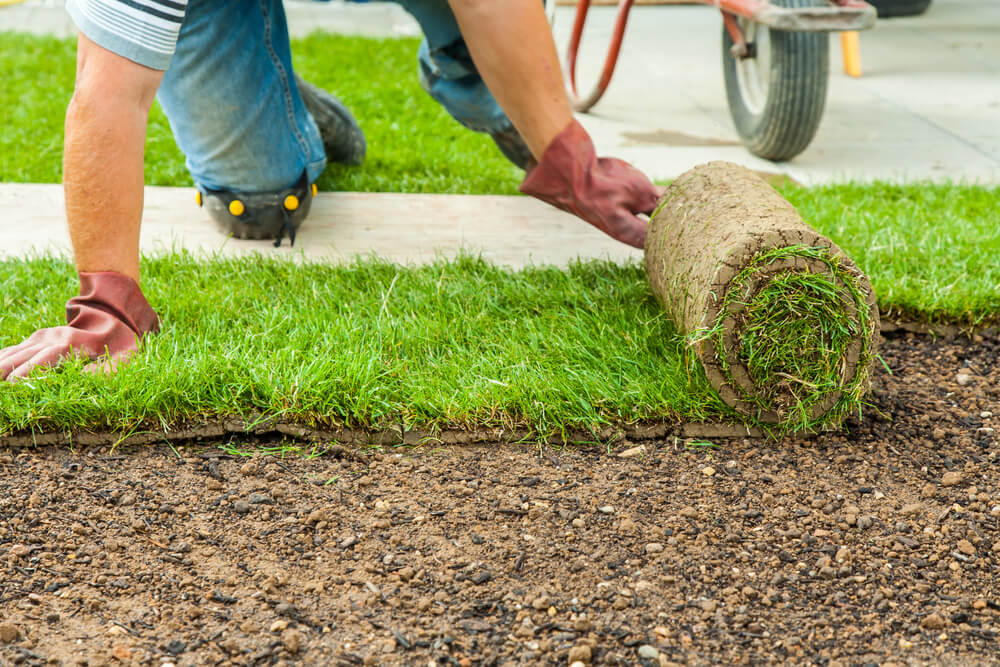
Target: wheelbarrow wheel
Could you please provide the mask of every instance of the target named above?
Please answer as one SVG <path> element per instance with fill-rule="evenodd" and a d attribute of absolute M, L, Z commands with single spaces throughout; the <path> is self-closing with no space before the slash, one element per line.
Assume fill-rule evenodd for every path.
<path fill-rule="evenodd" d="M 828 32 L 810 33 L 770 30 L 765 26 L 740 17 L 739 21 L 749 48 L 749 57 L 741 58 L 732 54 L 733 40 L 728 31 L 723 27 L 723 49 L 724 75 L 729 108 L 737 131 L 749 151 L 760 157 L 775 161 L 789 160 L 800 153 L 809 145 L 817 130 L 824 110 L 829 72 Z M 772 0 L 773 5 L 788 7 L 826 6 L 825 0 Z"/>

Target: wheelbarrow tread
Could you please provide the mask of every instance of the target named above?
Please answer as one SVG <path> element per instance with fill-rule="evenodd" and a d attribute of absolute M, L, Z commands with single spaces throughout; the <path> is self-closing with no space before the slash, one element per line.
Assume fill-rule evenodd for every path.
<path fill-rule="evenodd" d="M 723 52 L 726 89 L 731 114 L 738 133 L 748 149 L 757 156 L 774 161 L 789 160 L 805 150 L 815 135 L 824 112 L 829 70 L 828 33 L 814 33 L 770 31 L 771 65 L 767 98 L 762 111 L 754 114 L 743 99 L 738 79 L 736 59 L 730 52 L 733 42 L 725 28 L 723 34 Z M 773 4 L 788 7 L 822 6 L 823 0 L 772 0 Z"/>

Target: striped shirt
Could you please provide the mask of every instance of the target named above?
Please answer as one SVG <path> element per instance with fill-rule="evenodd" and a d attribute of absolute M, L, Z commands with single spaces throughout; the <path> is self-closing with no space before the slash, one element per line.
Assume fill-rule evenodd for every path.
<path fill-rule="evenodd" d="M 154 69 L 165 70 L 174 52 L 180 29 L 183 21 L 188 0 L 67 0 L 67 9 L 78 29 L 90 39 L 104 48 L 140 64 Z"/>

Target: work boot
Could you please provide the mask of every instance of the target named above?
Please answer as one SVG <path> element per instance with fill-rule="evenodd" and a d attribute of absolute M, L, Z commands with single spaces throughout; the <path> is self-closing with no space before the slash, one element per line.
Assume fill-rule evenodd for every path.
<path fill-rule="evenodd" d="M 304 80 L 296 74 L 295 81 L 307 109 L 314 119 L 319 129 L 328 161 L 348 165 L 359 165 L 363 162 L 366 152 L 366 142 L 364 134 L 352 114 L 340 100 L 330 93 Z"/>
<path fill-rule="evenodd" d="M 205 208 L 222 233 L 241 239 L 275 239 L 274 246 L 279 247 L 284 237 L 288 236 L 290 244 L 294 245 L 297 230 L 308 215 L 313 197 L 317 194 L 317 186 L 309 183 L 307 173 L 303 172 L 298 182 L 292 187 L 277 191 L 258 193 L 246 193 L 200 187 L 196 193 L 196 203 Z"/>
<path fill-rule="evenodd" d="M 533 159 L 530 150 L 517 130 L 511 125 L 509 128 L 489 135 L 503 154 L 508 160 L 520 168 L 526 171 L 528 165 Z"/>

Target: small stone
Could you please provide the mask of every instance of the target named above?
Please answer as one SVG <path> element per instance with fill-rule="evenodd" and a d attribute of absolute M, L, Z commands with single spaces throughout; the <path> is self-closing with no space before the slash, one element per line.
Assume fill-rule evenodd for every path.
<path fill-rule="evenodd" d="M 644 455 L 646 452 L 646 448 L 643 444 L 638 446 L 632 447 L 621 452 L 617 456 L 620 458 L 635 458 Z"/>
<path fill-rule="evenodd" d="M 604 514 L 609 514 L 607 515 L 613 514 L 615 510 L 613 506 L 609 505 L 598 507 L 598 511 Z"/>
<path fill-rule="evenodd" d="M 986 601 L 983 599 L 976 599 L 972 604 L 973 610 L 980 611 L 984 609 L 988 606 Z"/>
<path fill-rule="evenodd" d="M 18 627 L 11 623 L 2 623 L 0 626 L 0 643 L 8 644 L 17 641 L 20 637 L 20 631 Z"/>
<path fill-rule="evenodd" d="M 937 490 L 935 486 L 931 483 L 926 483 L 921 490 L 921 498 L 931 498 L 935 496 Z"/>
<path fill-rule="evenodd" d="M 837 574 L 836 570 L 829 566 L 825 566 L 820 569 L 819 575 L 825 579 L 831 580 L 836 578 Z"/>
<path fill-rule="evenodd" d="M 590 665 L 592 658 L 592 648 L 587 644 L 577 644 L 570 649 L 568 655 L 568 662 L 572 663 L 577 662 L 583 663 L 585 665 Z"/>
<path fill-rule="evenodd" d="M 969 373 L 961 372 L 956 375 L 956 382 L 961 386 L 965 386 L 969 385 L 972 379 L 971 375 Z"/>
<path fill-rule="evenodd" d="M 242 500 L 238 500 L 233 503 L 232 507 L 234 512 L 238 514 L 247 514 L 250 510 L 250 504 L 246 501 Z"/>
<path fill-rule="evenodd" d="M 945 621 L 943 617 L 936 612 L 932 612 L 923 618 L 920 623 L 921 628 L 928 630 L 941 630 L 945 625 Z"/>
<path fill-rule="evenodd" d="M 265 494 L 259 493 L 251 493 L 247 500 L 251 505 L 256 504 L 274 504 L 273 499 L 269 496 Z"/>
<path fill-rule="evenodd" d="M 703 475 L 708 476 L 714 476 L 716 472 L 715 468 L 711 466 L 705 466 L 701 471 Z"/>
<path fill-rule="evenodd" d="M 531 605 L 533 609 L 538 610 L 542 610 L 546 609 L 551 606 L 551 599 L 546 595 L 541 595 L 532 600 Z"/>
<path fill-rule="evenodd" d="M 168 653 L 175 656 L 185 651 L 186 647 L 185 642 L 179 639 L 173 639 L 165 647 Z"/>
<path fill-rule="evenodd" d="M 959 471 L 949 471 L 942 476 L 941 483 L 942 486 L 947 487 L 955 486 L 961 483 L 963 479 L 963 474 Z"/>
<path fill-rule="evenodd" d="M 843 546 L 837 550 L 834 560 L 839 563 L 843 563 L 847 561 L 850 557 L 850 552 L 849 547 Z"/>
<path fill-rule="evenodd" d="M 993 413 L 990 411 L 981 411 L 980 414 L 980 418 L 985 419 L 987 419 L 993 416 Z"/>
<path fill-rule="evenodd" d="M 568 666 L 571 667 L 586 667 L 585 663 L 581 661 L 578 660 L 573 662 Z"/>
<path fill-rule="evenodd" d="M 474 575 L 469 579 L 475 584 L 480 585 L 488 582 L 491 580 L 492 576 L 491 572 L 487 570 L 481 570 Z"/>
<path fill-rule="evenodd" d="M 409 566 L 405 566 L 396 573 L 402 581 L 407 582 L 411 580 L 416 574 L 414 568 Z"/>
<path fill-rule="evenodd" d="M 284 631 L 288 626 L 288 622 L 283 619 L 278 619 L 273 622 L 268 630 L 273 633 L 280 632 Z"/>
<path fill-rule="evenodd" d="M 911 503 L 903 506 L 900 512 L 905 516 L 915 516 L 921 513 L 922 507 L 921 503 Z"/>
<path fill-rule="evenodd" d="M 582 518 L 578 517 L 573 519 L 571 525 L 576 528 L 581 529 L 585 527 L 585 522 Z"/>
<path fill-rule="evenodd" d="M 713 600 L 703 600 L 699 602 L 700 609 L 707 613 L 714 613 L 716 610 L 718 605 L 717 601 Z"/>
<path fill-rule="evenodd" d="M 652 542 L 645 545 L 645 552 L 648 554 L 660 553 L 664 550 L 664 546 L 660 543 L 656 542 Z"/>
<path fill-rule="evenodd" d="M 679 511 L 680 516 L 685 518 L 698 519 L 698 510 L 691 506 L 686 506 Z"/>
<path fill-rule="evenodd" d="M 127 662 L 131 661 L 132 656 L 132 652 L 128 647 L 120 645 L 114 648 L 112 653 L 113 657 L 122 662 Z"/>
<path fill-rule="evenodd" d="M 914 647 L 914 643 L 908 640 L 904 638 L 900 638 L 898 643 L 900 650 L 908 650 Z"/>
<path fill-rule="evenodd" d="M 286 629 L 282 635 L 282 641 L 286 650 L 290 653 L 294 655 L 299 652 L 304 636 L 300 631 L 293 629 Z"/>
<path fill-rule="evenodd" d="M 960 552 L 966 555 L 976 555 L 976 549 L 974 545 L 966 539 L 963 539 L 958 542 L 957 547 Z"/>
<path fill-rule="evenodd" d="M 223 489 L 223 485 L 220 481 L 213 478 L 207 478 L 205 484 L 206 489 L 215 491 Z"/>
<path fill-rule="evenodd" d="M 660 654 L 656 648 L 647 644 L 640 646 L 637 652 L 640 659 L 647 660 L 657 660 Z"/>

